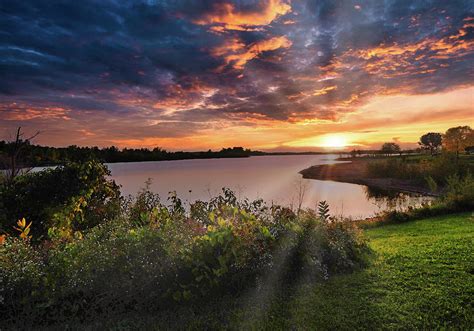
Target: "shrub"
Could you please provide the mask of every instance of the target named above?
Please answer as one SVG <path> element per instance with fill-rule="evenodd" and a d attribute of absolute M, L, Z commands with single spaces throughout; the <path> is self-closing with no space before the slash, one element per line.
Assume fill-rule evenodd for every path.
<path fill-rule="evenodd" d="M 120 190 L 118 186 L 106 177 L 111 174 L 104 164 L 94 161 L 83 163 L 72 163 L 54 168 L 19 176 L 9 185 L 0 186 L 0 229 L 7 233 L 12 233 L 14 224 L 18 219 L 25 218 L 33 223 L 31 231 L 34 240 L 46 236 L 51 228 L 62 230 L 66 233 L 88 229 L 116 216 L 119 211 Z"/>
<path fill-rule="evenodd" d="M 368 251 L 367 244 L 353 225 L 320 219 L 314 211 L 301 211 L 298 216 L 289 209 L 277 206 L 267 207 L 258 202 L 239 201 L 224 191 L 224 196 L 205 206 L 209 211 L 200 220 L 183 211 L 181 201 L 173 194 L 167 206 L 153 199 L 151 204 L 143 204 L 143 196 L 129 202 L 133 211 L 138 206 L 149 206 L 140 211 L 140 223 L 131 217 L 137 213 L 128 213 L 98 225 L 67 241 L 44 242 L 36 247 L 30 241 L 7 237 L 6 244 L 2 245 L 1 276 L 7 290 L 8 302 L 4 301 L 1 308 L 5 313 L 4 318 L 16 323 L 15 317 L 26 311 L 32 312 L 25 321 L 46 323 L 75 318 L 86 320 L 95 314 L 118 313 L 134 309 L 164 309 L 179 304 L 201 304 L 214 301 L 225 295 L 237 295 L 250 287 L 254 287 L 269 274 L 276 275 L 281 286 L 290 286 L 295 281 L 305 279 L 324 279 L 335 273 L 346 272 L 364 265 Z"/>
<path fill-rule="evenodd" d="M 474 210 L 474 178 L 470 173 L 463 178 L 458 175 L 447 176 L 447 183 L 444 194 L 441 200 L 449 207 L 456 210 L 465 210 L 470 211 Z"/>
<path fill-rule="evenodd" d="M 0 309 L 5 318 L 16 318 L 17 327 L 23 327 L 22 323 L 32 322 L 38 315 L 38 304 L 44 302 L 48 294 L 45 285 L 46 276 L 45 269 L 45 260 L 39 250 L 32 246 L 28 240 L 7 236 L 0 247 Z"/>
<path fill-rule="evenodd" d="M 151 179 L 148 179 L 145 183 L 145 187 L 138 192 L 134 198 L 130 196 L 128 198 L 123 205 L 125 213 L 130 220 L 138 225 L 143 225 L 150 222 L 146 218 L 154 209 L 160 207 L 161 204 L 159 195 L 154 193 L 150 189 L 151 183 Z"/>
<path fill-rule="evenodd" d="M 160 305 L 160 301 L 173 284 L 173 275 L 176 271 L 175 254 L 169 241 L 174 238 L 166 238 L 163 232 L 152 230 L 149 226 L 137 228 L 132 227 L 126 222 L 117 220 L 113 223 L 99 226 L 95 228 L 82 239 L 78 239 L 61 247 L 58 247 L 50 252 L 48 273 L 52 277 L 56 295 L 55 302 L 56 310 L 63 310 L 84 315 L 87 311 L 112 312 L 119 312 L 131 307 L 139 307 L 148 304 Z M 70 307 L 64 306 L 63 302 L 70 302 L 76 305 Z"/>

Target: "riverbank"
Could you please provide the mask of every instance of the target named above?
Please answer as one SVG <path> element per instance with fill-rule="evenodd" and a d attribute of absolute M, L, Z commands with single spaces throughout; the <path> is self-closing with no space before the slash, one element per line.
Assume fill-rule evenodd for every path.
<path fill-rule="evenodd" d="M 437 196 L 427 188 L 421 186 L 414 182 L 409 180 L 390 178 L 374 178 L 368 175 L 367 166 L 370 160 L 364 159 L 362 160 L 357 160 L 341 163 L 321 165 L 316 165 L 305 169 L 299 172 L 305 179 L 326 180 L 364 185 L 366 186 L 383 190 L 394 191 L 398 191 L 433 196 Z"/>
<path fill-rule="evenodd" d="M 201 309 L 183 308 L 174 312 L 166 312 L 150 315 L 138 312 L 108 320 L 92 321 L 88 324 L 74 327 L 82 330 L 109 329 L 260 329 L 275 330 L 292 329 L 297 330 L 362 329 L 469 329 L 473 326 L 474 266 L 472 260 L 474 236 L 474 221 L 470 213 L 423 219 L 401 224 L 384 225 L 365 230 L 375 257 L 372 263 L 365 269 L 348 274 L 335 276 L 324 282 L 313 284 L 300 285 L 286 293 L 277 288 L 268 296 L 255 297 L 250 294 L 242 299 L 230 298 Z"/>

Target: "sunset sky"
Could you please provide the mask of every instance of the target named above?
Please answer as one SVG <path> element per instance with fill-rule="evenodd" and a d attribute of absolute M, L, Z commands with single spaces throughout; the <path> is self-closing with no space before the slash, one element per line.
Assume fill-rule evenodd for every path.
<path fill-rule="evenodd" d="M 420 135 L 429 131 L 442 132 L 451 126 L 474 125 L 474 1 L 401 1 L 269 0 L 265 1 L 97 0 L 66 1 L 46 0 L 2 0 L 0 7 L 0 139 L 6 139 L 20 125 L 28 132 L 42 131 L 35 143 L 54 146 L 85 145 L 132 147 L 160 147 L 170 150 L 204 150 L 235 146 L 264 150 L 295 151 L 341 148 L 354 149 L 378 147 L 381 143 L 395 141 L 406 147 L 414 147 Z"/>

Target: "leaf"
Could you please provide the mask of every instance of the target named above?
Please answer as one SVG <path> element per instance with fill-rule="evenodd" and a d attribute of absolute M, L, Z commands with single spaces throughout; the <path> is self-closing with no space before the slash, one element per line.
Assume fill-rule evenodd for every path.
<path fill-rule="evenodd" d="M 21 228 L 24 228 L 26 226 L 26 222 L 25 218 L 21 218 L 23 219 L 17 221 L 17 225 Z"/>
<path fill-rule="evenodd" d="M 266 237 L 271 237 L 271 234 L 269 230 L 265 225 L 264 228 L 263 226 L 261 230 L 262 234 Z"/>

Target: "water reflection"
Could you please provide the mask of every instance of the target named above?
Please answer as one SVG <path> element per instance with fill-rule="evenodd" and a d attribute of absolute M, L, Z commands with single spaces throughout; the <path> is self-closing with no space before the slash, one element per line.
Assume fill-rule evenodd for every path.
<path fill-rule="evenodd" d="M 429 204 L 432 200 L 432 198 L 418 194 L 412 193 L 399 192 L 397 191 L 371 187 L 365 187 L 365 191 L 367 199 L 371 201 L 380 208 L 384 208 L 390 210 L 405 210 L 411 207 L 419 207 L 425 204 Z"/>
<path fill-rule="evenodd" d="M 264 156 L 234 159 L 216 159 L 129 163 L 117 163 L 108 165 L 112 172 L 112 177 L 121 185 L 123 194 L 135 194 L 142 187 L 148 178 L 152 179 L 151 189 L 163 198 L 167 198 L 169 191 L 174 191 L 184 200 L 191 202 L 198 200 L 208 201 L 210 197 L 218 195 L 223 187 L 231 188 L 240 199 L 247 198 L 251 200 L 261 198 L 269 204 L 279 204 L 296 208 L 300 205 L 304 208 L 314 208 L 319 201 L 325 200 L 330 204 L 332 215 L 351 217 L 355 219 L 373 216 L 377 213 L 387 208 L 391 208 L 394 203 L 393 199 L 384 200 L 380 197 L 368 196 L 366 187 L 354 184 L 315 180 L 303 179 L 298 172 L 312 165 L 334 163 L 337 155 L 295 155 L 293 156 Z M 404 203 L 396 202 L 400 207 L 404 204 L 416 204 L 420 202 L 420 198 L 407 196 Z"/>

